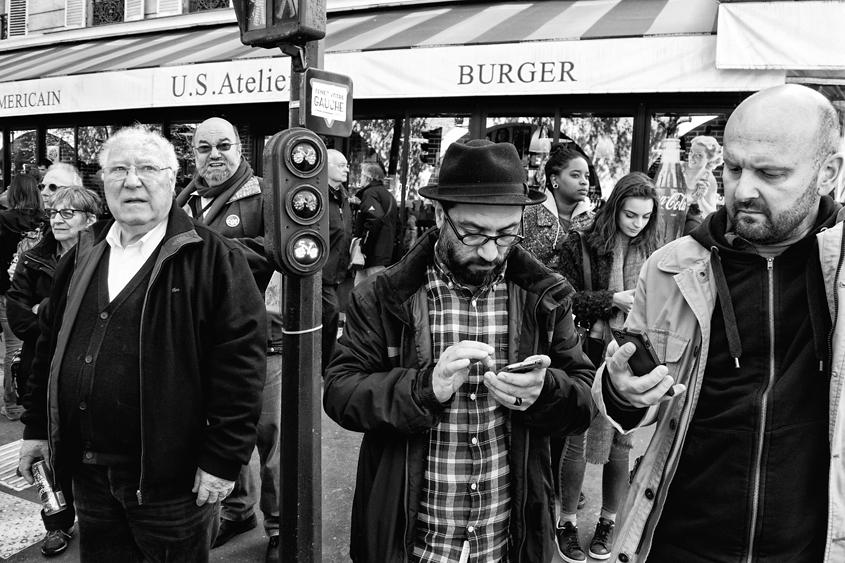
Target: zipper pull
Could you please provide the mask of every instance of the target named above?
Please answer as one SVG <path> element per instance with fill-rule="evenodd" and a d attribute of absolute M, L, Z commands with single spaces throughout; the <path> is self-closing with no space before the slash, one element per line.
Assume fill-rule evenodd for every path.
<path fill-rule="evenodd" d="M 768 258 L 767 259 L 767 270 L 771 271 L 772 269 L 773 271 L 773 264 L 774 258 L 770 258 L 772 257 Z"/>
<path fill-rule="evenodd" d="M 139 505 L 142 505 L 143 503 L 142 498 L 142 494 L 140 489 L 139 488 L 136 492 L 136 497 Z"/>

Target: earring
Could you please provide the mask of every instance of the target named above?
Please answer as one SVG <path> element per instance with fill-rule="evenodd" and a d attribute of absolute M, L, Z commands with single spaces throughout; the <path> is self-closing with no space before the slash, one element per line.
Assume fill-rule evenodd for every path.
<path fill-rule="evenodd" d="M 557 182 L 556 181 L 552 181 L 551 184 L 552 189 L 558 189 L 559 186 Z"/>

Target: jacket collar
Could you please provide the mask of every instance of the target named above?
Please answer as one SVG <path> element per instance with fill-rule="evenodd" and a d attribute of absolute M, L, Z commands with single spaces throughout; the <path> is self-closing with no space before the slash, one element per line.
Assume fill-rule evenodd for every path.
<path fill-rule="evenodd" d="M 164 245 L 180 244 L 181 242 L 193 239 L 200 240 L 195 230 L 193 222 L 181 208 L 177 206 L 174 198 L 168 216 L 168 225 L 165 233 L 164 240 Z M 114 218 L 97 222 L 92 227 L 94 234 L 94 244 L 99 244 L 104 242 L 109 229 L 115 221 Z"/>

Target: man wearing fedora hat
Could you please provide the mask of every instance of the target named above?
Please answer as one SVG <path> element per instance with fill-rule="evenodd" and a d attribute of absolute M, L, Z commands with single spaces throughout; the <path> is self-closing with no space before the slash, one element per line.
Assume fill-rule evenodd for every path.
<path fill-rule="evenodd" d="M 514 145 L 480 140 L 450 146 L 443 159 L 439 185 L 422 188 L 419 194 L 436 201 L 436 226 L 398 263 L 354 288 L 347 308 L 347 325 L 325 380 L 324 406 L 327 414 L 346 429 L 363 432 L 352 518 L 351 559 L 360 562 L 407 560 L 417 562 L 463 561 L 550 562 L 555 552 L 549 437 L 579 433 L 588 427 L 595 408 L 589 396 L 594 369 L 581 350 L 571 315 L 571 286 L 520 247 L 523 207 L 542 202 L 546 195 L 528 189 L 519 157 Z M 522 372 L 509 364 L 534 359 L 537 363 Z"/>

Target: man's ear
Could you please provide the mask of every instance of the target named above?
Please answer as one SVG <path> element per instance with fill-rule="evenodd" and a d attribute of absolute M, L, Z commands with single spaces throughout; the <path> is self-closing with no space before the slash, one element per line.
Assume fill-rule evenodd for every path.
<path fill-rule="evenodd" d="M 436 225 L 438 229 L 442 229 L 445 221 L 445 212 L 440 202 L 435 200 L 434 204 L 435 208 L 435 217 Z"/>
<path fill-rule="evenodd" d="M 842 169 L 845 167 L 845 158 L 841 152 L 837 152 L 827 158 L 818 173 L 818 195 L 827 195 L 840 186 L 845 178 L 845 170 Z"/>

